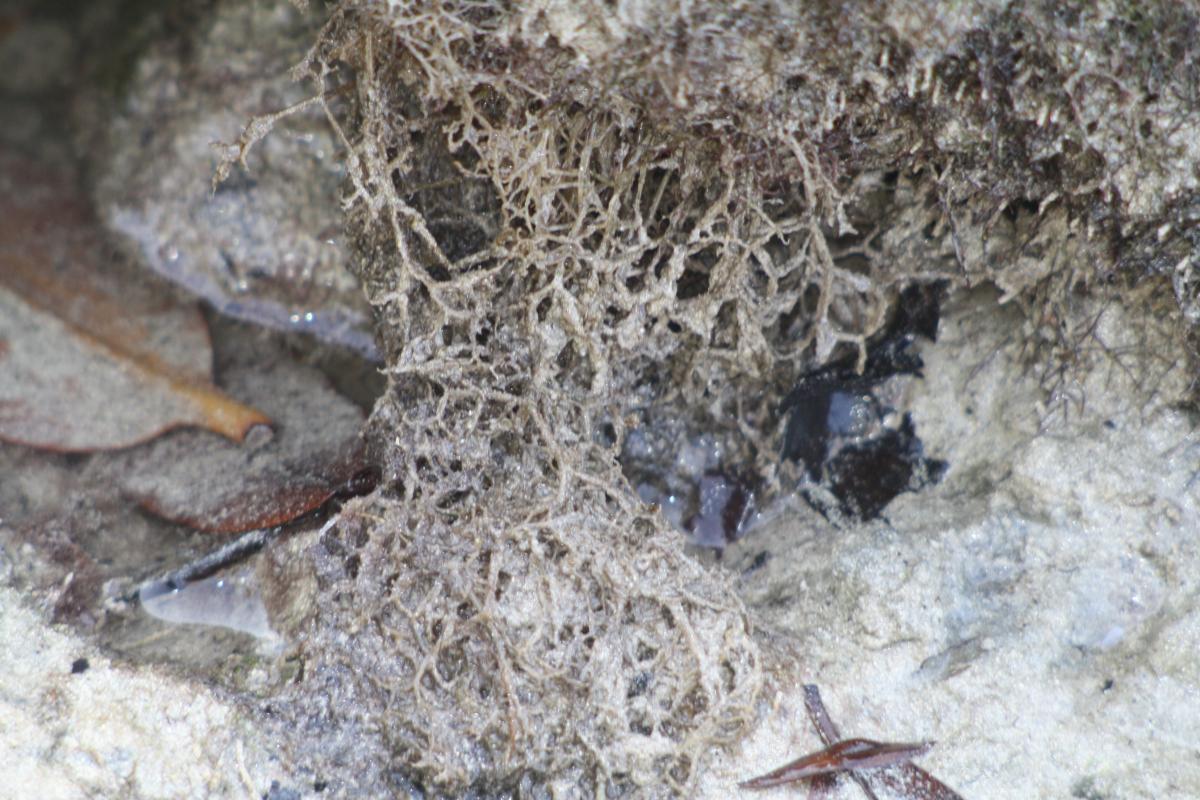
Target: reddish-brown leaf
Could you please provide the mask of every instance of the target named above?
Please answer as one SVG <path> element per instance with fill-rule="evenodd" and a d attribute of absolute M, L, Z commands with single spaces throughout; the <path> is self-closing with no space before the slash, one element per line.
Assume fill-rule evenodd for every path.
<path fill-rule="evenodd" d="M 928 743 L 884 743 L 861 739 L 846 739 L 822 750 L 802 757 L 768 773 L 742 783 L 743 788 L 767 788 L 817 776 L 849 771 L 880 768 L 905 762 L 926 753 L 932 746 Z"/>
<path fill-rule="evenodd" d="M 134 450 L 110 456 L 107 470 L 127 494 L 158 515 L 203 531 L 230 533 L 282 524 L 315 509 L 348 484 L 367 466 L 359 434 L 364 416 L 359 408 L 332 389 L 317 370 L 288 361 L 281 353 L 243 353 L 243 363 L 221 370 L 230 393 L 267 411 L 276 421 L 274 435 L 251 436 L 244 445 L 234 445 L 205 431 L 185 430 L 173 432 Z"/>
<path fill-rule="evenodd" d="M 892 795 L 910 800 L 963 800 L 959 794 L 909 760 L 929 751 L 933 743 L 903 744 L 880 743 L 861 739 L 840 740 L 840 734 L 825 708 L 817 686 L 809 684 L 803 688 L 806 709 L 826 749 L 800 758 L 768 773 L 740 784 L 742 788 L 768 788 L 807 779 L 811 782 L 809 800 L 820 800 L 828 796 L 836 786 L 838 775 L 849 775 L 871 800 L 878 798 L 871 783 L 877 783 L 887 788 Z"/>
<path fill-rule="evenodd" d="M 222 394 L 211 382 L 212 350 L 204 320 L 196 306 L 180 303 L 171 292 L 147 275 L 131 269 L 108 248 L 70 174 L 0 151 L 0 439 L 58 451 L 86 451 L 120 448 L 143 442 L 177 426 L 201 426 L 239 442 L 254 425 L 271 423 L 267 416 Z"/>

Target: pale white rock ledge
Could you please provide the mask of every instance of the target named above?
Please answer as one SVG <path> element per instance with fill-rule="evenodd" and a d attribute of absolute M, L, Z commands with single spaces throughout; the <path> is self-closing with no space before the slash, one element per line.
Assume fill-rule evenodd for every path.
<path fill-rule="evenodd" d="M 198 683 L 166 675 L 153 668 L 116 665 L 82 640 L 61 628 L 48 626 L 40 613 L 28 606 L 16 590 L 0 586 L 0 752 L 2 772 L 0 795 L 9 800 L 77 800 L 81 798 L 135 798 L 139 800 L 201 798 L 262 798 L 288 784 L 287 773 L 251 722 L 230 702 Z"/>
<path fill-rule="evenodd" d="M 800 685 L 816 682 L 844 736 L 893 741 L 937 740 L 920 764 L 968 798 L 1080 798 L 1090 800 L 1200 796 L 1200 658 L 1200 548 L 1200 441 L 1195 420 L 1177 407 L 1190 376 L 1178 337 L 1161 316 L 1081 301 L 1081 319 L 1097 319 L 1093 334 L 1080 341 L 1073 372 L 1058 386 L 1022 365 L 1019 344 L 1029 336 L 1022 317 L 979 294 L 957 301 L 943 318 L 940 341 L 925 349 L 926 375 L 910 400 L 918 431 L 931 455 L 951 462 L 944 482 L 917 495 L 901 495 L 885 512 L 886 520 L 838 531 L 818 517 L 795 508 L 727 554 L 734 570 L 766 561 L 738 579 L 768 638 L 794 642 L 760 726 L 733 754 L 717 755 L 701 786 L 705 797 L 791 798 L 803 795 L 803 787 L 740 793 L 735 784 L 821 747 L 804 711 Z M 836 797 L 864 797 L 848 780 Z"/>

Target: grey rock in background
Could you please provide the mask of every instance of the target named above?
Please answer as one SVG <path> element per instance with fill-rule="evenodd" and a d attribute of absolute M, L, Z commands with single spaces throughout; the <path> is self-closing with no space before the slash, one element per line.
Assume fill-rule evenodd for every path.
<path fill-rule="evenodd" d="M 288 118 L 249 154 L 246 170 L 238 170 L 214 190 L 211 182 L 225 143 L 234 142 L 254 115 L 277 111 L 312 96 L 319 88 L 294 82 L 288 72 L 305 54 L 319 21 L 285 2 L 235 2 L 217 3 L 209 16 L 184 35 L 157 39 L 134 61 L 129 78 L 115 89 L 115 111 L 84 95 L 79 114 L 98 135 L 88 144 L 90 162 L 96 165 L 94 198 L 101 217 L 156 271 L 205 299 L 223 314 L 286 330 L 303 330 L 376 359 L 370 312 L 356 279 L 347 271 L 338 195 L 344 172 L 333 131 L 318 109 Z"/>

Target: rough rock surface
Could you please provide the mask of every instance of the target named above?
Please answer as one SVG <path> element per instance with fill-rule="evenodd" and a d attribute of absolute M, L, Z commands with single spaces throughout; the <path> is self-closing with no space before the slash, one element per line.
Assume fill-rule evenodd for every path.
<path fill-rule="evenodd" d="M 194 681 L 168 676 L 155 669 L 116 665 L 79 637 L 49 626 L 16 590 L 0 586 L 0 728 L 0 764 L 4 765 L 3 796 L 15 800 L 73 800 L 84 797 L 126 797 L 138 800 L 231 797 L 264 797 L 275 787 L 290 786 L 290 774 L 249 716 L 230 700 Z M 9 553 L 0 553 L 0 575 L 7 574 Z"/>
<path fill-rule="evenodd" d="M 897 741 L 937 740 L 937 747 L 921 763 L 968 798 L 1144 798 L 1200 795 L 1200 770 L 1191 754 L 1200 732 L 1200 669 L 1194 655 L 1200 644 L 1200 558 L 1192 542 L 1200 520 L 1200 439 L 1194 419 L 1176 405 L 1189 380 L 1169 315 L 1131 313 L 1114 304 L 1084 303 L 1079 312 L 1097 320 L 1092 338 L 1079 343 L 1078 368 L 1046 405 L 1042 384 L 1049 376 L 1022 363 L 1016 336 L 1021 317 L 979 295 L 960 300 L 943 321 L 941 341 L 925 350 L 928 378 L 914 394 L 913 407 L 929 449 L 952 464 L 944 483 L 916 495 L 902 495 L 887 509 L 887 521 L 843 530 L 795 509 L 728 552 L 734 569 L 744 569 L 765 551 L 767 563 L 739 578 L 739 589 L 769 638 L 788 642 L 796 660 L 779 673 L 780 694 L 741 749 L 707 776 L 707 797 L 731 797 L 732 784 L 820 747 L 797 692 L 801 683 L 819 683 L 845 735 Z M 750 797 L 787 797 L 784 790 Z"/>
<path fill-rule="evenodd" d="M 188 29 L 164 34 L 135 59 L 128 78 L 109 93 L 89 91 L 77 103 L 95 173 L 95 199 L 100 216 L 152 269 L 212 303 L 223 314 L 282 329 L 304 331 L 377 358 L 368 308 L 358 284 L 346 267 L 349 256 L 342 235 L 337 193 L 346 173 L 338 157 L 339 143 L 319 112 L 290 116 L 277 135 L 218 187 L 212 184 L 223 141 L 234 139 L 248 118 L 302 102 L 318 90 L 313 83 L 294 81 L 289 71 L 302 57 L 320 20 L 286 3 L 225 2 L 197 12 Z M 123 54 L 119 48 L 106 57 L 113 62 Z M 133 39 L 136 29 L 119 34 Z"/>

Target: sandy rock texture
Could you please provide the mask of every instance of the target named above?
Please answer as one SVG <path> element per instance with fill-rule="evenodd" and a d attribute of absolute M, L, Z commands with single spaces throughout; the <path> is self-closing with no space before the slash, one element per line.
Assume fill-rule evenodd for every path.
<path fill-rule="evenodd" d="M 4 764 L 3 795 L 14 800 L 72 800 L 89 797 L 153 799 L 287 797 L 289 771 L 278 759 L 276 749 L 260 735 L 256 726 L 233 700 L 195 682 L 147 668 L 135 668 L 111 662 L 78 636 L 48 625 L 16 590 L 0 587 L 0 720 L 0 764 Z M 0 555 L 0 568 L 4 568 L 9 553 Z"/>
<path fill-rule="evenodd" d="M 1191 543 L 1200 520 L 1200 440 L 1193 420 L 1174 404 L 1189 378 L 1163 318 L 1090 302 L 1079 309 L 1097 322 L 1076 356 L 1083 373 L 1067 377 L 1045 404 L 1045 374 L 1022 364 L 1013 332 L 1021 317 L 978 294 L 958 299 L 942 322 L 942 339 L 925 351 L 928 378 L 916 387 L 911 404 L 927 447 L 952 465 L 942 485 L 897 499 L 879 523 L 839 530 L 798 508 L 742 542 L 730 563 L 743 570 L 765 551 L 768 560 L 739 579 L 740 590 L 769 640 L 787 640 L 795 661 L 781 672 L 779 694 L 743 748 L 705 778 L 707 797 L 729 797 L 733 784 L 820 747 L 798 694 L 801 683 L 818 683 L 844 735 L 895 741 L 937 740 L 937 747 L 921 763 L 968 798 L 1138 798 L 1194 796 L 1200 792 L 1200 771 L 1190 753 L 1200 731 L 1200 670 L 1193 655 L 1200 644 L 1200 559 Z M 785 790 L 745 795 L 766 798 L 792 796 Z M 859 796 L 851 783 L 842 797 Z"/>

